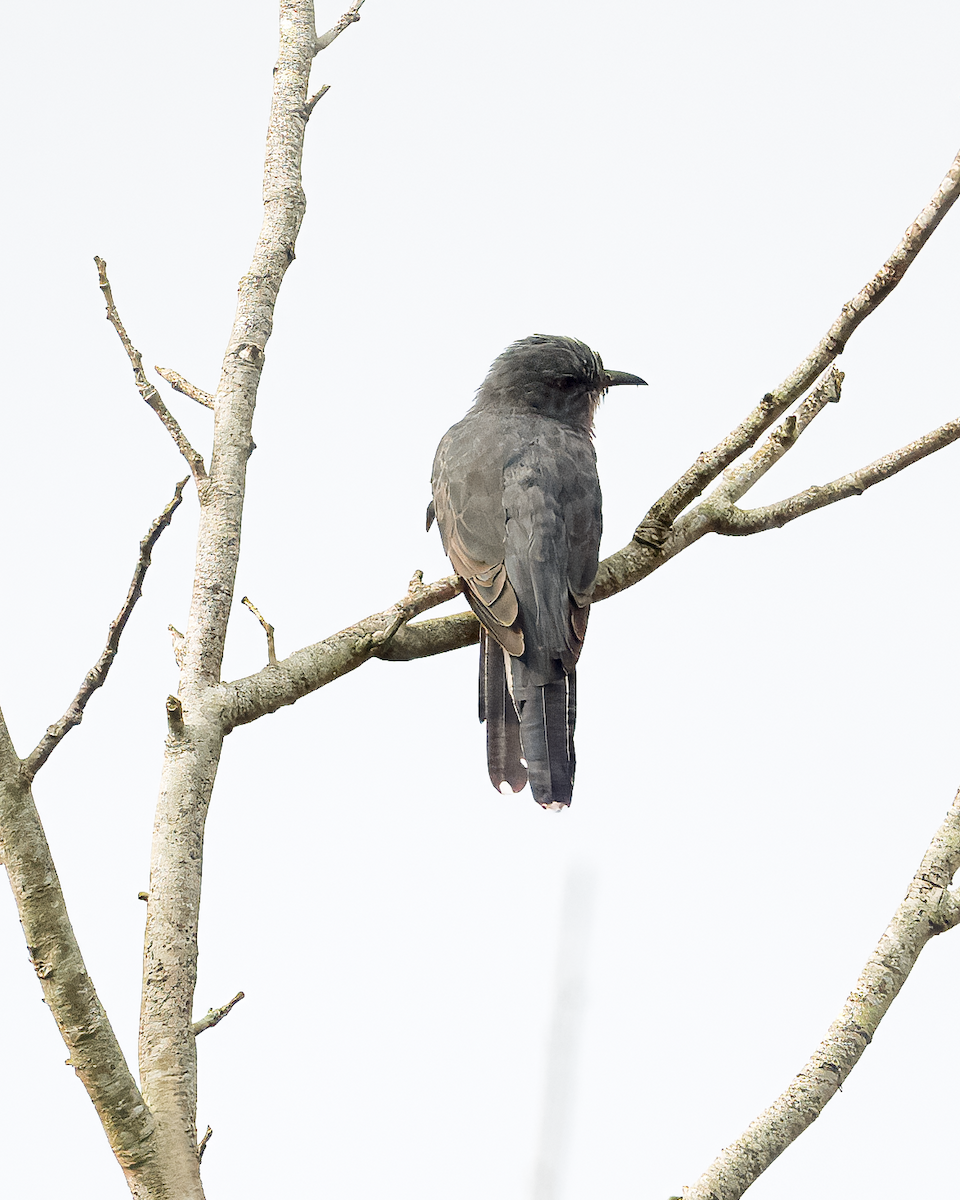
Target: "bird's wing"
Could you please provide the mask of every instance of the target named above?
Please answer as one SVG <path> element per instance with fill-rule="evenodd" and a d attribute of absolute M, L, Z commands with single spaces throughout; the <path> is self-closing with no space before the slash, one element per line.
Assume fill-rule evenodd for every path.
<path fill-rule="evenodd" d="M 519 605 L 504 562 L 505 524 L 503 489 L 504 434 L 498 423 L 471 414 L 447 432 L 438 448 L 433 471 L 433 506 L 445 549 L 457 574 L 467 583 L 466 597 L 483 625 L 512 656 L 523 653 L 524 642 L 519 623 Z"/>
<path fill-rule="evenodd" d="M 569 805 L 575 768 L 573 737 L 576 715 L 575 668 L 584 637 L 590 597 L 597 569 L 601 526 L 600 495 L 594 452 L 589 438 L 555 422 L 512 414 L 500 418 L 473 412 L 444 435 L 434 463 L 432 509 L 454 569 L 467 582 L 466 596 L 486 631 L 481 639 L 480 716 L 487 724 L 489 776 L 498 791 L 503 780 L 519 791 L 528 777 L 536 799 L 548 808 Z"/>
<path fill-rule="evenodd" d="M 536 437 L 519 445 L 506 462 L 503 475 L 503 506 L 506 517 L 504 559 L 506 572 L 518 598 L 520 622 L 525 638 L 525 653 L 514 669 L 515 698 L 522 698 L 523 689 L 557 682 L 574 670 L 584 639 L 590 595 L 597 570 L 601 523 L 601 499 L 594 452 L 589 438 L 555 422 L 539 422 Z"/>

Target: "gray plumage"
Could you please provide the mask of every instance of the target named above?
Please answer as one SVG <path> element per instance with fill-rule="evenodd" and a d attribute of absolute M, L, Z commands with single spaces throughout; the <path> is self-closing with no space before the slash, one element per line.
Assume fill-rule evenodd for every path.
<path fill-rule="evenodd" d="M 498 790 L 505 781 L 517 792 L 529 781 L 535 799 L 544 807 L 557 809 L 570 804 L 575 770 L 576 668 L 586 629 L 590 599 L 597 570 L 601 527 L 601 497 L 592 438 L 594 412 L 605 389 L 618 384 L 644 384 L 637 376 L 605 369 L 598 354 L 573 338 L 535 335 L 511 344 L 493 363 L 471 409 L 440 441 L 432 473 L 433 499 L 427 513 L 427 529 L 436 516 L 446 553 L 464 584 L 464 594 L 481 623 L 480 719 L 486 722 L 490 780 Z"/>

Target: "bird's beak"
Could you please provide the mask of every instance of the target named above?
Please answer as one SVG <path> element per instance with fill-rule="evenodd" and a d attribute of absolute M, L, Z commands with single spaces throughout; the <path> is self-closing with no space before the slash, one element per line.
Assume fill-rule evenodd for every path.
<path fill-rule="evenodd" d="M 646 386 L 646 381 L 635 375 L 621 371 L 605 369 L 604 373 L 606 377 L 605 387 L 609 387 L 621 385 L 642 385 Z"/>

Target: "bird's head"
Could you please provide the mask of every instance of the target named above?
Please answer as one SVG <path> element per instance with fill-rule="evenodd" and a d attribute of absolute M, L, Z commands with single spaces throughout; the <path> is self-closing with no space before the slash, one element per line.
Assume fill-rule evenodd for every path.
<path fill-rule="evenodd" d="M 582 342 L 570 337 L 547 335 L 533 335 L 510 344 L 493 363 L 477 395 L 477 407 L 492 406 L 533 411 L 592 432 L 594 410 L 606 388 L 623 384 L 644 385 L 645 381 L 634 374 L 606 369 L 599 355 Z"/>

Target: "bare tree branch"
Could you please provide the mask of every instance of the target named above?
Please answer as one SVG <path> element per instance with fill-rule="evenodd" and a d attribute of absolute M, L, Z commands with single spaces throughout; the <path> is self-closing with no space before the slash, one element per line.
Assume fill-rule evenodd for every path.
<path fill-rule="evenodd" d="M 432 656 L 478 643 L 479 637 L 479 623 L 472 611 L 468 611 L 408 624 L 399 629 L 391 641 L 378 651 L 377 657 L 387 661 L 411 661 L 419 658 Z M 459 587 L 459 582 L 454 575 L 437 582 Z"/>
<path fill-rule="evenodd" d="M 459 582 L 454 575 L 427 585 L 422 584 L 422 573 L 418 572 L 411 580 L 406 598 L 385 611 L 368 617 L 317 644 L 301 649 L 278 663 L 266 667 L 253 675 L 223 685 L 224 718 L 227 729 L 250 722 L 290 704 L 360 666 L 370 658 L 383 654 L 406 622 L 423 612 L 454 597 L 460 591 Z"/>
<path fill-rule="evenodd" d="M 960 792 L 931 843 L 905 897 L 823 1042 L 783 1094 L 720 1156 L 692 1187 L 683 1189 L 684 1200 L 735 1200 L 819 1115 L 847 1077 L 872 1039 L 928 940 L 960 923 L 960 898 L 949 886 L 960 865 Z"/>
<path fill-rule="evenodd" d="M 829 367 L 859 325 L 895 287 L 960 193 L 960 152 L 933 196 L 905 233 L 898 246 L 869 283 L 843 309 L 815 350 L 722 441 L 705 453 L 651 506 L 628 545 L 601 562 L 592 598 L 596 603 L 636 584 L 711 530 L 718 513 L 697 509 L 677 522 L 678 515 L 745 451 Z M 378 656 L 399 662 L 460 648 L 478 640 L 478 623 L 471 613 L 406 625 Z M 838 397 L 842 374 L 838 372 L 822 384 L 826 391 L 817 391 L 777 433 L 762 452 L 740 468 L 720 490 L 732 500 L 740 498 L 786 451 L 826 403 Z M 792 498 L 742 532 L 757 532 L 852 494 L 837 480 L 815 504 L 813 495 L 802 494 L 806 499 Z M 863 469 L 873 484 L 950 442 L 949 425 L 920 440 L 926 448 L 907 461 L 911 446 Z"/>
<path fill-rule="evenodd" d="M 807 390 L 843 349 L 858 325 L 877 308 L 896 286 L 960 194 L 960 156 L 959 152 L 932 198 L 908 228 L 899 244 L 876 274 L 851 301 L 843 305 L 841 312 L 817 346 L 779 386 L 765 396 L 751 414 L 712 450 L 701 454 L 692 465 L 651 508 L 638 530 L 648 523 L 654 526 L 669 527 L 684 509 L 728 466 L 758 439 L 761 433 Z"/>
<path fill-rule="evenodd" d="M 957 420 L 949 422 L 921 438 L 823 487 L 814 487 L 775 504 L 753 510 L 740 510 L 721 495 L 712 494 L 677 520 L 659 551 L 639 556 L 633 554 L 630 545 L 601 562 L 592 600 L 597 602 L 626 589 L 647 576 L 708 533 L 731 535 L 747 535 L 778 527 L 810 512 L 854 495 L 859 495 L 868 488 L 893 476 L 912 464 L 954 442 L 960 436 Z M 794 443 L 787 441 L 784 450 Z"/>
<path fill-rule="evenodd" d="M 192 1024 L 191 1029 L 195 1036 L 207 1029 L 214 1027 L 230 1012 L 237 1003 L 245 997 L 245 993 L 241 990 L 225 1005 L 216 1009 L 210 1009 L 204 1017 Z"/>
<path fill-rule="evenodd" d="M 155 1122 L 136 1085 L 85 966 L 69 917 L 60 884 L 28 782 L 0 713 L 0 855 L 14 895 L 31 962 L 41 984 L 45 1001 L 54 1018 L 70 1054 L 69 1061 L 95 1106 L 113 1151 L 124 1171 L 133 1195 L 144 1200 L 161 1195 L 162 1169 L 156 1161 Z"/>
<path fill-rule="evenodd" d="M 745 463 L 727 468 L 721 483 L 711 495 L 735 503 L 795 445 L 798 438 L 827 404 L 839 402 L 844 373 L 833 366 L 807 397 L 799 405 L 796 412 L 787 416 L 780 426 L 772 431 L 764 443 Z"/>
<path fill-rule="evenodd" d="M 214 397 L 191 383 L 176 371 L 155 365 L 154 370 L 163 378 L 177 391 L 187 396 L 208 409 L 214 409 Z"/>
<path fill-rule="evenodd" d="M 137 388 L 145 402 L 155 411 L 190 467 L 193 477 L 198 484 L 206 478 L 206 472 L 202 457 L 193 449 L 178 423 L 166 407 L 156 389 L 147 378 L 143 368 L 141 355 L 132 344 L 122 323 L 112 295 L 112 289 L 106 273 L 106 262 L 95 256 L 99 277 L 99 284 L 107 304 L 107 318 L 114 327 L 131 362 Z"/>
<path fill-rule="evenodd" d="M 268 661 L 269 664 L 276 664 L 277 660 L 276 656 L 274 636 L 275 630 L 272 624 L 268 623 L 258 609 L 248 597 L 244 595 L 241 602 L 256 616 L 265 632 L 267 641 Z"/>
<path fill-rule="evenodd" d="M 960 438 L 960 419 L 955 419 L 897 450 L 892 451 L 858 470 L 847 474 L 823 486 L 813 486 L 800 493 L 775 503 L 750 510 L 742 510 L 722 497 L 716 500 L 711 496 L 698 507 L 712 522 L 712 532 L 724 535 L 747 535 L 780 527 L 803 515 L 863 492 Z"/>
<path fill-rule="evenodd" d="M 205 822 L 226 730 L 220 674 L 227 626 L 234 595 L 248 460 L 253 448 L 251 429 L 267 343 L 272 333 L 276 300 L 288 267 L 292 263 L 305 208 L 301 169 L 309 77 L 317 41 L 312 0 L 279 0 L 279 53 L 274 71 L 263 178 L 263 219 L 249 268 L 239 283 L 236 311 L 217 387 L 209 478 L 203 484 L 189 621 L 179 646 L 180 682 L 177 696 L 168 698 L 168 733 L 155 818 L 144 949 L 139 1058 L 141 1086 L 145 1100 L 157 1118 L 157 1149 L 166 1169 L 164 1194 L 183 1200 L 202 1200 L 196 1131 L 197 1063 L 192 1013 L 197 971 L 197 938 Z"/>
<path fill-rule="evenodd" d="M 960 419 L 949 422 L 929 434 L 824 487 L 814 487 L 775 504 L 753 510 L 739 509 L 730 498 L 741 496 L 790 449 L 820 411 L 838 399 L 843 373 L 833 370 L 746 463 L 727 472 L 725 479 L 709 496 L 677 520 L 657 551 L 645 556 L 626 573 L 621 573 L 623 550 L 601 562 L 592 599 L 597 603 L 634 585 L 709 533 L 747 535 L 781 526 L 809 512 L 863 492 L 960 438 Z M 461 589 L 456 576 L 448 576 L 427 586 L 414 579 L 407 599 L 283 660 L 225 686 L 227 728 L 247 723 L 296 701 L 361 665 L 373 656 L 392 661 L 409 661 L 465 647 L 478 641 L 479 623 L 471 612 L 408 624 L 412 618 L 454 597 Z"/>
<path fill-rule="evenodd" d="M 360 21 L 359 10 L 365 0 L 357 0 L 334 26 L 323 35 L 316 38 L 314 56 L 325 49 L 346 29 L 352 24 Z M 324 93 L 320 92 L 317 98 Z"/>
<path fill-rule="evenodd" d="M 181 502 L 183 489 L 189 478 L 185 478 L 176 485 L 174 496 L 154 522 L 140 543 L 140 553 L 127 595 L 120 612 L 110 625 L 106 645 L 97 662 L 86 675 L 78 692 L 59 721 L 49 727 L 40 742 L 23 763 L 22 769 L 26 780 L 30 782 L 68 731 L 81 722 L 84 710 L 94 692 L 103 685 L 118 650 L 121 636 L 134 607 L 142 594 L 142 585 L 151 561 L 152 550 L 164 529 L 170 524 L 174 512 Z"/>

